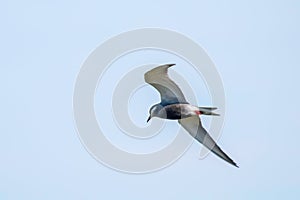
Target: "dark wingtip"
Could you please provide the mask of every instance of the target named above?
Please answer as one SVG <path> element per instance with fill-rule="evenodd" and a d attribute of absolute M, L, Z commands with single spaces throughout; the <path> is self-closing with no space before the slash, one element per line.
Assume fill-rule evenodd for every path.
<path fill-rule="evenodd" d="M 238 168 L 240 167 L 235 163 L 232 165 Z"/>
<path fill-rule="evenodd" d="M 227 163 L 229 163 L 237 168 L 239 168 L 239 167 L 234 161 L 230 159 L 231 160 Z"/>
<path fill-rule="evenodd" d="M 166 64 L 170 67 L 175 65 L 177 64 L 173 63 L 171 64 Z"/>

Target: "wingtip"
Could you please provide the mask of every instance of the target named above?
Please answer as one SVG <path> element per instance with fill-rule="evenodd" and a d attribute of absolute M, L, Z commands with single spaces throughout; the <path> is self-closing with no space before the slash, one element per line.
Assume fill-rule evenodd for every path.
<path fill-rule="evenodd" d="M 174 63 L 170 63 L 172 64 L 164 64 L 159 66 L 166 66 L 168 68 L 173 66 L 177 64 Z"/>
<path fill-rule="evenodd" d="M 235 162 L 234 165 L 236 168 L 240 168 Z"/>
<path fill-rule="evenodd" d="M 239 167 L 235 162 L 231 160 L 231 162 L 229 162 L 230 164 L 237 168 L 239 168 Z"/>

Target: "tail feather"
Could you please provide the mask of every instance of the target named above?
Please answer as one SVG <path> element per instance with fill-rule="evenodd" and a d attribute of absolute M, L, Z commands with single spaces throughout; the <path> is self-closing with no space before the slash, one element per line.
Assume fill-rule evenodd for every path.
<path fill-rule="evenodd" d="M 199 107 L 199 109 L 211 110 L 215 110 L 219 108 L 215 107 Z"/>
<path fill-rule="evenodd" d="M 212 111 L 217 109 L 217 107 L 198 107 L 200 112 L 202 113 L 200 114 L 207 115 L 220 116 L 220 114 L 212 112 Z"/>

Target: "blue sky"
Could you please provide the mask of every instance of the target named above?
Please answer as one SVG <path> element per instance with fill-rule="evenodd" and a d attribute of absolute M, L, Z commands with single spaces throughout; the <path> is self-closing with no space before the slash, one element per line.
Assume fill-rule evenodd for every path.
<path fill-rule="evenodd" d="M 299 1 L 227 1 L 222 2 L 214 1 L 187 1 L 179 3 L 172 1 L 151 1 L 147 2 L 135 1 L 118 2 L 80 1 L 50 1 L 46 2 L 34 1 L 9 1 L 1 3 L 0 14 L 1 29 L 0 38 L 1 124 L 0 156 L 2 160 L 0 170 L 0 199 L 97 199 L 102 198 L 121 199 L 298 199 L 300 182 L 299 133 L 300 126 L 299 119 L 299 71 L 300 34 L 299 21 L 300 17 Z M 109 38 L 122 32 L 143 27 L 157 27 L 171 29 L 186 35 L 203 47 L 214 62 L 222 78 L 226 95 L 226 116 L 222 136 L 217 143 L 241 165 L 239 169 L 233 168 L 211 154 L 203 160 L 198 159 L 200 145 L 194 143 L 184 156 L 171 166 L 155 173 L 134 175 L 118 172 L 104 166 L 91 157 L 81 143 L 77 135 L 73 118 L 72 98 L 76 77 L 84 60 L 96 47 Z M 155 53 L 145 58 L 147 62 L 164 62 L 173 56 Z M 127 66 L 136 65 L 136 57 L 132 56 L 124 60 Z M 147 87 L 149 98 L 158 97 L 154 91 Z M 195 88 L 198 80 L 194 77 L 189 79 Z M 174 70 L 185 75 L 179 64 Z M 209 99 L 204 99 L 205 103 L 209 103 Z M 145 114 L 140 112 L 141 119 Z M 138 124 L 143 122 L 135 119 Z"/>

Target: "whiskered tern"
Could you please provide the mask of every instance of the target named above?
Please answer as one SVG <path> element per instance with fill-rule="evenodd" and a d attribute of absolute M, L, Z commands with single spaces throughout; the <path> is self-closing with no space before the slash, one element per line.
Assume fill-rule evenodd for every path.
<path fill-rule="evenodd" d="M 168 73 L 168 68 L 176 64 L 165 64 L 157 67 L 145 73 L 144 77 L 146 82 L 154 87 L 160 94 L 161 102 L 152 106 L 149 111 L 150 116 L 147 120 L 147 123 L 151 118 L 155 117 L 172 120 L 178 120 L 179 124 L 194 138 L 219 157 L 236 167 L 238 167 L 236 163 L 220 148 L 209 134 L 203 127 L 199 115 L 212 115 L 216 116 L 220 114 L 212 112 L 218 108 L 214 107 L 200 107 L 189 104 L 186 100 L 181 90 L 175 82 L 169 78 Z"/>

